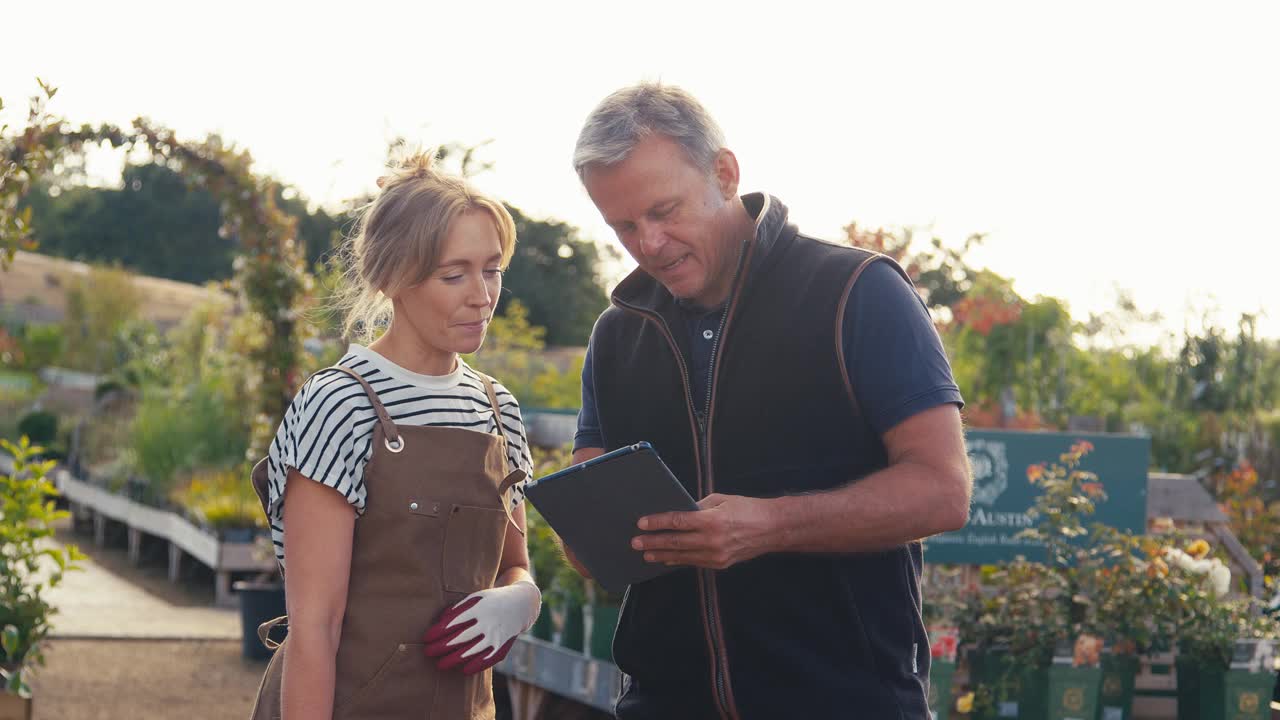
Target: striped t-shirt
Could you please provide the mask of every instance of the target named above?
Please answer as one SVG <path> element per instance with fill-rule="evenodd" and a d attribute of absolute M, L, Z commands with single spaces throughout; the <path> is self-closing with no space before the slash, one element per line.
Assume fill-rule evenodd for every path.
<path fill-rule="evenodd" d="M 331 369 L 312 376 L 298 392 L 287 411 L 268 452 L 269 517 L 276 556 L 283 568 L 285 535 L 282 501 L 289 467 L 296 468 L 301 475 L 336 489 L 362 514 L 367 500 L 362 471 L 373 452 L 373 434 L 378 419 L 367 394 L 356 379 L 341 371 Z M 463 428 L 492 434 L 496 427 L 492 407 L 479 374 L 459 359 L 457 370 L 447 376 L 428 376 L 406 370 L 366 347 L 353 344 L 338 364 L 361 374 L 372 387 L 396 424 Z M 531 461 L 518 402 L 500 383 L 493 384 L 500 408 L 502 428 L 507 440 L 510 466 L 531 475 Z M 524 489 L 521 482 L 512 491 L 513 508 L 523 500 Z"/>

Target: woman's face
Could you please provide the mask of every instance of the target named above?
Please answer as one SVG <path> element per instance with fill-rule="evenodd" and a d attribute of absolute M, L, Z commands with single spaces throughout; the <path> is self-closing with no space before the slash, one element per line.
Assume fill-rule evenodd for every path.
<path fill-rule="evenodd" d="M 404 324 L 406 330 L 412 330 L 414 343 L 422 361 L 441 370 L 437 374 L 446 374 L 452 370 L 455 354 L 473 353 L 481 347 L 502 286 L 502 248 L 497 228 L 491 216 L 483 210 L 470 210 L 454 219 L 441 249 L 439 266 L 422 282 L 406 289 L 394 297 L 394 325 Z"/>

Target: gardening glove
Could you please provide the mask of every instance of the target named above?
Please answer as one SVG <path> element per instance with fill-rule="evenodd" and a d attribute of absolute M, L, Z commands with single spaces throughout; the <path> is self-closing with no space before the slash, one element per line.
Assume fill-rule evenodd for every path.
<path fill-rule="evenodd" d="M 426 656 L 438 659 L 437 668 L 443 671 L 459 667 L 464 674 L 475 674 L 495 665 L 505 658 L 519 634 L 530 628 L 539 615 L 541 604 L 541 592 L 531 581 L 522 580 L 512 584 L 475 592 L 445 611 L 424 636 Z"/>

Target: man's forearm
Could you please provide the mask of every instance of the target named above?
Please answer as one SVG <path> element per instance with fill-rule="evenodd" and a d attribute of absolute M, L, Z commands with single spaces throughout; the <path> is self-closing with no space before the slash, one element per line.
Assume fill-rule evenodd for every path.
<path fill-rule="evenodd" d="M 968 502 L 967 477 L 959 467 L 954 477 L 940 477 L 937 469 L 909 462 L 900 462 L 855 482 L 831 491 L 777 498 L 769 501 L 773 537 L 768 552 L 850 553 L 879 551 L 962 527 L 967 520 Z"/>

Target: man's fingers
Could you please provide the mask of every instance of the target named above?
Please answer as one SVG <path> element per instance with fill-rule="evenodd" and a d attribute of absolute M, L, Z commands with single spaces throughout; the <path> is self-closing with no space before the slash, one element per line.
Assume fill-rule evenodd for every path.
<path fill-rule="evenodd" d="M 686 550 L 695 549 L 700 546 L 700 539 L 695 534 L 686 532 L 662 532 L 637 536 L 632 539 L 632 547 L 637 550 Z"/>
<path fill-rule="evenodd" d="M 726 554 L 702 551 L 647 551 L 644 555 L 646 561 L 655 564 L 684 567 L 697 567 L 711 569 L 724 569 L 730 566 L 731 562 Z"/>
<path fill-rule="evenodd" d="M 685 531 L 698 528 L 697 512 L 668 512 L 642 517 L 638 522 L 639 529 L 646 531 L 660 531 L 664 530 Z"/>
<path fill-rule="evenodd" d="M 704 510 L 714 508 L 722 504 L 729 499 L 729 496 L 723 495 L 717 493 L 713 493 L 700 500 L 697 504 L 700 509 Z"/>

